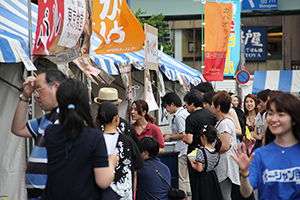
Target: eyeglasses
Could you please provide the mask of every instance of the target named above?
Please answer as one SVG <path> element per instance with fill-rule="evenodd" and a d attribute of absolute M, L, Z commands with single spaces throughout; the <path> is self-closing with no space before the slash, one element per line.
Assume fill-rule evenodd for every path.
<path fill-rule="evenodd" d="M 40 95 L 41 94 L 41 90 L 45 89 L 47 87 L 52 87 L 54 84 L 50 85 L 49 86 L 47 85 L 41 88 L 35 89 L 33 93 L 34 93 L 34 96 Z"/>

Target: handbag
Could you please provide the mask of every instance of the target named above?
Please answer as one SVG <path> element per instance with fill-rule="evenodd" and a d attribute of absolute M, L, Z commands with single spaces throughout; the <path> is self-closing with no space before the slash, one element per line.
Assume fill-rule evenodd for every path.
<path fill-rule="evenodd" d="M 153 165 L 149 160 L 145 161 L 151 166 L 162 180 L 168 185 L 170 189 L 169 188 L 168 194 L 169 198 L 173 200 L 184 199 L 186 196 L 185 192 L 183 190 L 171 188 L 173 187 L 170 185 L 169 184 L 163 177 L 160 173 Z"/>

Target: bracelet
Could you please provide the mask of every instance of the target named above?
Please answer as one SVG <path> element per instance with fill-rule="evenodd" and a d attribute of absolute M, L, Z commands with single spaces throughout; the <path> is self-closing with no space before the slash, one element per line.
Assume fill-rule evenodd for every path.
<path fill-rule="evenodd" d="M 248 169 L 248 173 L 244 174 L 240 171 L 240 175 L 244 178 L 245 178 L 249 177 L 250 171 Z"/>
<path fill-rule="evenodd" d="M 25 103 L 29 103 L 30 101 L 30 99 L 27 100 L 22 98 L 22 93 L 19 97 L 19 100 L 25 102 Z"/>

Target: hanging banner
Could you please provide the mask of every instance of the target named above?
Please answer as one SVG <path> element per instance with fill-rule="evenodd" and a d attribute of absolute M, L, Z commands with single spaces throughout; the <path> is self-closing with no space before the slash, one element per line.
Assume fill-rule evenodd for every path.
<path fill-rule="evenodd" d="M 224 76 L 234 76 L 236 72 L 240 60 L 240 56 L 236 56 L 240 54 L 240 46 L 241 28 L 240 30 L 241 24 L 241 1 L 239 0 L 231 0 L 230 3 L 232 3 L 232 16 L 230 33 L 227 52 L 225 65 L 224 72 Z M 220 0 L 220 2 L 226 3 L 230 2 L 227 0 Z"/>
<path fill-rule="evenodd" d="M 100 39 L 102 43 L 95 51 L 98 54 L 115 54 L 138 51 L 142 49 L 145 38 L 145 35 L 142 26 L 131 11 L 126 2 L 127 1 L 109 0 L 93 0 L 93 29 Z"/>
<path fill-rule="evenodd" d="M 164 106 L 163 108 L 160 101 L 160 104 L 159 102 L 158 119 L 158 125 L 169 125 L 169 114 Z M 163 76 L 160 70 L 158 70 L 158 74 L 157 78 L 158 88 L 160 99 L 161 100 L 164 95 L 166 94 L 165 89 L 164 81 L 163 80 Z"/>
<path fill-rule="evenodd" d="M 204 43 L 205 41 L 204 62 L 204 67 L 205 65 L 203 76 L 207 81 L 223 81 L 223 76 L 226 57 L 230 32 L 232 15 L 232 3 L 205 3 L 204 7 L 205 9 L 205 38 Z"/>
<path fill-rule="evenodd" d="M 145 23 L 144 26 L 146 36 L 145 45 L 145 65 L 150 69 L 158 71 L 158 29 Z"/>
<path fill-rule="evenodd" d="M 91 5 L 90 0 L 49 0 L 45 1 L 43 0 L 39 0 L 38 23 L 36 33 L 36 39 L 33 54 L 36 56 L 52 55 L 65 50 L 72 47 L 77 46 L 81 53 L 87 54 L 89 53 L 90 41 L 90 37 L 92 33 L 91 22 L 92 24 Z"/>
<path fill-rule="evenodd" d="M 122 80 L 126 90 L 127 96 L 130 102 L 130 105 L 133 101 L 133 94 L 132 89 L 131 72 L 131 65 L 129 64 L 130 65 L 120 64 L 122 65 L 118 67 L 121 75 Z"/>
<path fill-rule="evenodd" d="M 149 111 L 157 110 L 158 108 L 158 106 L 156 102 L 153 94 L 150 73 L 149 69 L 146 68 L 145 71 L 146 75 L 145 82 L 145 90 L 146 102 L 147 102 L 149 107 Z"/>

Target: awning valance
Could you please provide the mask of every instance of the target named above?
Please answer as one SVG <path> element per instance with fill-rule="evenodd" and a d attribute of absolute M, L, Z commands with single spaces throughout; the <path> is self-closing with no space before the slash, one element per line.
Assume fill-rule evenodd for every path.
<path fill-rule="evenodd" d="M 272 71 L 255 71 L 254 76 L 252 94 L 256 94 L 260 91 L 265 89 L 278 90 L 282 90 L 283 92 L 298 93 L 300 90 L 300 70 L 286 70 L 278 71 L 280 70 L 276 70 Z"/>

